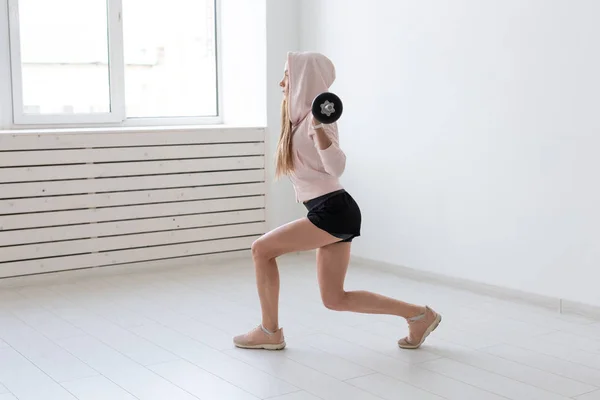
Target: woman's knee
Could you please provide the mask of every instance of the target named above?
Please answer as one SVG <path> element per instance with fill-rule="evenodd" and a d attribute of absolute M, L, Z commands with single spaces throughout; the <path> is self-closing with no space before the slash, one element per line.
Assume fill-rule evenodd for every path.
<path fill-rule="evenodd" d="M 268 260 L 274 258 L 273 252 L 270 245 L 269 245 L 268 241 L 261 237 L 253 242 L 251 247 L 252 257 L 255 259 L 266 259 Z"/>
<path fill-rule="evenodd" d="M 345 311 L 347 308 L 347 300 L 345 291 L 334 291 L 336 292 L 323 293 L 321 294 L 323 304 L 327 309 L 335 311 Z"/>

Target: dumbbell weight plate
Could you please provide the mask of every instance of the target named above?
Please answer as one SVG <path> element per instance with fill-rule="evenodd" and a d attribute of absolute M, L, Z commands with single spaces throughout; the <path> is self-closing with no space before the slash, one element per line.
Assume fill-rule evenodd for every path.
<path fill-rule="evenodd" d="M 330 124 L 336 122 L 341 117 L 343 110 L 343 105 L 341 99 L 333 93 L 329 92 L 326 92 L 319 95 L 313 100 L 312 107 L 312 114 L 316 120 L 324 124 Z"/>

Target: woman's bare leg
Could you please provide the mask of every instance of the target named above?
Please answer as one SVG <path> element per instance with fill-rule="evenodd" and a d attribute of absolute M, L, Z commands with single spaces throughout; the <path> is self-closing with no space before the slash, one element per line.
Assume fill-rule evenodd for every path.
<path fill-rule="evenodd" d="M 409 324 L 409 335 L 397 341 L 400 347 L 406 349 L 415 349 L 420 347 L 429 334 L 436 329 L 441 320 L 441 316 L 429 308 L 407 303 L 374 293 L 365 291 L 344 291 L 344 282 L 350 258 L 350 243 L 335 243 L 318 249 L 317 256 L 318 275 L 322 299 L 326 307 L 333 310 L 375 314 L 386 314 L 400 316 L 406 318 Z"/>
<path fill-rule="evenodd" d="M 263 327 L 272 332 L 276 331 L 279 327 L 278 316 L 279 290 L 280 286 L 279 275 L 276 258 L 288 253 L 311 250 L 334 243 L 340 240 L 318 228 L 307 219 L 303 218 L 284 225 L 269 232 L 253 243 L 252 254 L 255 266 L 256 280 L 261 306 Z"/>
<path fill-rule="evenodd" d="M 378 294 L 366 291 L 344 291 L 344 283 L 350 258 L 351 243 L 343 242 L 323 246 L 317 250 L 317 259 L 318 277 L 323 303 L 327 308 L 338 311 L 348 311 L 361 313 L 397 315 L 406 318 L 418 316 L 425 312 L 425 307 L 407 303 Z"/>

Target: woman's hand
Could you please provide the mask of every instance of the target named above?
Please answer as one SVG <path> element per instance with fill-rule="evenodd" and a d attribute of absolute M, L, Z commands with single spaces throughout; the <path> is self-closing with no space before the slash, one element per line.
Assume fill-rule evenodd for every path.
<path fill-rule="evenodd" d="M 315 142 L 319 150 L 324 150 L 331 146 L 332 142 L 322 127 L 314 128 L 317 126 L 322 124 L 312 116 L 312 124 L 311 128 L 315 131 Z"/>

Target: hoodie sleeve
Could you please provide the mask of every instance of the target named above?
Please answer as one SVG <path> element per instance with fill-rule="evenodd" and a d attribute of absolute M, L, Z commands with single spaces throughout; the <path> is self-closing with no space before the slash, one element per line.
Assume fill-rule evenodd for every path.
<path fill-rule="evenodd" d="M 315 146 L 324 166 L 326 172 L 331 175 L 339 178 L 344 173 L 346 161 L 346 156 L 339 145 L 339 139 L 338 135 L 337 124 L 330 124 L 328 125 L 324 125 L 323 129 L 331 141 L 331 145 L 327 148 L 322 150 L 318 148 L 316 133 L 312 130 L 311 135 Z"/>

